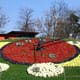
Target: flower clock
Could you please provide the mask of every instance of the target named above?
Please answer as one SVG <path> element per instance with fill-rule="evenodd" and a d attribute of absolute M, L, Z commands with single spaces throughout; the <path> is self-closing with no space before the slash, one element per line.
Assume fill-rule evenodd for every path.
<path fill-rule="evenodd" d="M 50 62 L 48 63 L 38 63 L 34 64 L 27 69 L 28 74 L 35 75 L 33 76 L 40 77 L 44 77 L 44 78 L 48 77 L 52 77 L 57 76 L 63 73 L 64 73 L 64 68 L 63 67 L 59 65 L 54 65 L 56 64 Z"/>
<path fill-rule="evenodd" d="M 21 40 L 14 42 L 8 44 L 2 48 L 2 57 L 7 60 L 8 60 L 13 63 L 28 64 L 41 63 L 45 63 L 43 62 L 48 63 L 46 62 L 60 63 L 71 60 L 80 54 L 78 54 L 79 52 L 79 48 L 72 45 L 72 43 L 71 45 L 69 41 L 67 44 L 67 42 L 60 40 L 51 40 L 47 39 L 43 40 L 42 41 L 36 38 L 33 39 L 25 40 Z M 77 43 L 79 43 L 78 41 Z"/>

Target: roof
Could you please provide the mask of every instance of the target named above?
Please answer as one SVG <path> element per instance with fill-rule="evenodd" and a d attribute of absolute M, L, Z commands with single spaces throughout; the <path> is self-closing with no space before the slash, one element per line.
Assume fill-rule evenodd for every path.
<path fill-rule="evenodd" d="M 35 35 L 39 33 L 37 32 L 30 32 L 18 31 L 12 31 L 7 34 L 35 34 Z"/>
<path fill-rule="evenodd" d="M 22 36 L 32 36 L 30 35 L 34 36 L 38 34 L 38 32 L 29 32 L 17 31 L 12 31 L 6 34 L 0 34 L 0 36 L 6 36 L 4 37 L 9 36 L 15 36 L 13 37 Z"/>

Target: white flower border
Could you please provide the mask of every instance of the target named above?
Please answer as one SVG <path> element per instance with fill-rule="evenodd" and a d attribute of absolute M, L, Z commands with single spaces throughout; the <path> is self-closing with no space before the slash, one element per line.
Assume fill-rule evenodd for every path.
<path fill-rule="evenodd" d="M 79 49 L 80 47 L 80 41 L 72 42 L 74 41 L 68 41 L 66 42 L 72 45 L 76 45 Z"/>
<path fill-rule="evenodd" d="M 5 71 L 10 67 L 9 65 L 4 63 L 0 63 L 0 72 Z"/>
<path fill-rule="evenodd" d="M 29 74 L 33 75 L 37 77 L 37 76 L 46 78 L 47 77 L 52 77 L 57 76 L 63 73 L 64 72 L 64 68 L 62 66 L 54 64 L 55 63 L 48 62 L 50 63 L 38 63 L 34 64 L 31 66 L 27 68 L 27 70 L 28 74 Z M 37 72 L 32 69 L 37 68 L 39 69 Z"/>

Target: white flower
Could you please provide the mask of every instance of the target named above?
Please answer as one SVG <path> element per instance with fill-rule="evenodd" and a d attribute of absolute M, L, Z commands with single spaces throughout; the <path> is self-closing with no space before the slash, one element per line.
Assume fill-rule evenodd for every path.
<path fill-rule="evenodd" d="M 70 45 L 74 45 L 73 41 L 68 41 L 67 43 L 72 44 Z"/>
<path fill-rule="evenodd" d="M 73 45 L 75 45 L 80 48 L 80 42 L 79 41 L 75 41 L 77 42 Z"/>
<path fill-rule="evenodd" d="M 0 63 L 0 72 L 5 71 L 9 68 L 9 65 L 4 63 Z"/>
<path fill-rule="evenodd" d="M 70 41 L 66 42 L 72 45 L 75 45 L 80 48 L 80 41 L 72 42 L 74 41 Z"/>
<path fill-rule="evenodd" d="M 64 68 L 63 67 L 59 65 L 54 65 L 56 64 L 50 62 L 48 63 L 38 63 L 34 64 L 27 69 L 28 74 L 30 74 L 36 76 L 47 78 L 45 77 L 51 77 L 58 76 L 58 75 L 63 73 L 64 72 Z"/>

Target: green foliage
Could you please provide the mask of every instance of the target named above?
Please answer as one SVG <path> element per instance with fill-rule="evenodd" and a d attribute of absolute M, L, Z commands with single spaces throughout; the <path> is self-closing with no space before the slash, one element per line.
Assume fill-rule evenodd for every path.
<path fill-rule="evenodd" d="M 78 22 L 79 18 L 78 16 L 73 13 L 71 13 L 70 16 L 70 20 L 76 22 Z"/>
<path fill-rule="evenodd" d="M 77 35 L 77 34 L 80 30 L 80 27 L 79 18 L 80 20 L 79 15 L 78 17 L 75 13 L 71 13 L 69 19 L 70 23 L 69 27 L 70 25 L 71 33 L 74 35 L 72 35 L 75 39 Z"/>

